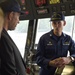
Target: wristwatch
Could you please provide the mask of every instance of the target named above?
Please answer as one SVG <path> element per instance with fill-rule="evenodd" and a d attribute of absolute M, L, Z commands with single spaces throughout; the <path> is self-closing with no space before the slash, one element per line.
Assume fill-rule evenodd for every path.
<path fill-rule="evenodd" d="M 70 57 L 70 58 L 72 62 L 75 61 L 75 58 L 71 56 Z"/>

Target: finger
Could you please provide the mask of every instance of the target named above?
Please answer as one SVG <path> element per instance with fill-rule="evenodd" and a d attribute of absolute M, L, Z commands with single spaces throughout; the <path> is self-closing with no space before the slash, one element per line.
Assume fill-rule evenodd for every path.
<path fill-rule="evenodd" d="M 61 64 L 57 66 L 61 68 L 62 66 L 62 68 L 65 67 L 65 64 Z"/>

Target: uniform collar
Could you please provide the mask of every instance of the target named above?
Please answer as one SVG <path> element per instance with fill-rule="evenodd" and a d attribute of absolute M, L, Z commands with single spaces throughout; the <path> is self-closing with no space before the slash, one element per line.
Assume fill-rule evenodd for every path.
<path fill-rule="evenodd" d="M 49 35 L 51 36 L 49 37 L 53 37 L 54 33 L 53 34 L 53 30 L 51 30 Z M 66 37 L 66 34 L 62 32 L 62 36 L 65 37 Z"/>

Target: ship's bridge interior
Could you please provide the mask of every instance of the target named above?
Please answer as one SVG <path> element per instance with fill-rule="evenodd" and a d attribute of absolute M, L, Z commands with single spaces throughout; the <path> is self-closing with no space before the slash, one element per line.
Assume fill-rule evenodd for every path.
<path fill-rule="evenodd" d="M 16 44 L 20 51 L 22 56 L 24 59 L 27 65 L 30 69 L 31 71 L 29 75 L 39 75 L 38 73 L 40 68 L 36 63 L 36 56 L 35 58 L 38 43 L 41 36 L 46 33 L 50 31 L 52 29 L 51 20 L 50 22 L 51 16 L 52 14 L 57 12 L 61 12 L 65 15 L 66 25 L 63 30 L 63 32 L 64 32 L 69 35 L 73 38 L 74 41 L 75 39 L 75 0 L 16 0 L 20 3 L 21 7 L 21 10 L 25 12 L 27 14 L 25 15 L 21 15 L 20 18 L 20 22 L 17 26 L 15 30 L 11 31 L 8 31 L 8 32 Z M 64 75 L 68 75 L 70 74 L 67 72 L 69 72 L 75 67 L 69 66 L 71 67 L 67 66 L 64 71 L 66 73 L 68 73 L 68 74 L 61 74 Z M 0 1 L 4 1 L 2 0 L 0 0 Z M 69 56 L 69 53 L 68 54 Z"/>

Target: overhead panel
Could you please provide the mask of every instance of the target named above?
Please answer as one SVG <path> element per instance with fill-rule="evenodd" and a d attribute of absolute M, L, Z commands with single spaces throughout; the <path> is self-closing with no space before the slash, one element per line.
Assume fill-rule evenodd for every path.
<path fill-rule="evenodd" d="M 66 16 L 75 15 L 75 0 L 16 0 L 20 3 L 22 11 L 23 11 L 26 13 L 20 16 L 20 20 L 29 20 L 43 18 L 50 18 L 52 14 L 57 12 L 61 12 Z M 5 0 L 0 0 L 0 2 L 3 1 Z"/>
<path fill-rule="evenodd" d="M 50 13 L 49 15 L 49 8 L 48 7 L 49 5 L 47 0 L 34 0 L 30 3 L 32 3 L 32 6 L 34 10 L 33 9 L 34 14 L 34 18 L 37 18 L 35 19 L 40 18 L 44 18 L 49 17 Z M 46 16 L 47 15 L 49 16 Z"/>
<path fill-rule="evenodd" d="M 30 0 L 32 1 L 31 4 L 32 2 L 32 7 L 34 10 L 33 9 L 34 14 L 34 18 L 38 19 L 39 18 L 47 18 L 51 17 L 52 14 L 57 12 L 61 12 L 66 16 L 75 15 L 75 0 Z"/>
<path fill-rule="evenodd" d="M 16 0 L 20 3 L 21 7 L 21 10 L 24 11 L 25 14 L 23 14 L 20 16 L 20 20 L 29 20 L 34 19 L 33 14 L 32 7 L 30 1 L 31 0 Z"/>

